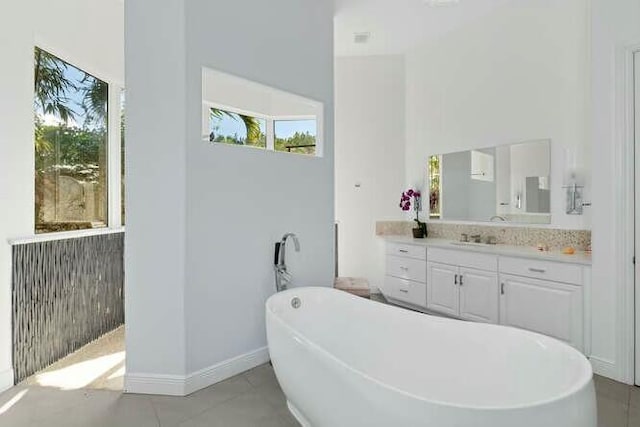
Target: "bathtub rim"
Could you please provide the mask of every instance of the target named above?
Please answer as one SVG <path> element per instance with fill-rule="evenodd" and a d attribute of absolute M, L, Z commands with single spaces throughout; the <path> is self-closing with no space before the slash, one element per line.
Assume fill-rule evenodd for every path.
<path fill-rule="evenodd" d="M 571 386 L 568 390 L 553 397 L 516 405 L 505 405 L 501 406 L 489 405 L 463 404 L 435 399 L 430 399 L 407 391 L 382 381 L 348 364 L 327 350 L 317 344 L 292 327 L 273 311 L 270 306 L 272 301 L 279 298 L 285 299 L 285 295 L 291 295 L 302 290 L 321 290 L 321 292 L 331 292 L 344 293 L 346 297 L 356 301 L 362 298 L 329 287 L 313 286 L 305 286 L 291 289 L 274 294 L 268 298 L 265 304 L 267 317 L 266 321 L 268 326 L 270 316 L 276 320 L 280 326 L 289 332 L 298 340 L 349 371 L 388 390 L 406 397 L 430 404 L 459 409 L 482 411 L 505 411 L 530 409 L 560 402 L 584 391 L 593 382 L 593 371 L 590 363 L 586 357 L 576 349 L 561 341 L 551 337 L 522 329 L 502 325 L 486 324 L 481 325 L 492 328 L 505 327 L 525 335 L 529 335 L 553 341 L 570 352 L 574 352 L 580 356 L 579 360 L 583 371 L 588 374 Z M 464 322 L 462 320 L 445 318 L 436 318 L 440 320 Z M 437 317 L 425 313 L 409 312 L 418 315 L 422 315 L 435 318 Z M 401 310 L 406 310 L 398 307 L 384 305 L 390 308 Z M 372 303 L 381 304 L 374 301 L 367 300 Z"/>

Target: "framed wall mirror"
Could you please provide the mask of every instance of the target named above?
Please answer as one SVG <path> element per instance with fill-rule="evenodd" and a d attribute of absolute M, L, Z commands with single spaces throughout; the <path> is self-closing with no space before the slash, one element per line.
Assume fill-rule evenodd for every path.
<path fill-rule="evenodd" d="M 428 162 L 429 220 L 438 220 L 486 222 L 493 221 L 532 224 L 547 224 L 551 223 L 550 170 L 551 140 L 539 140 L 451 153 L 430 155 Z"/>

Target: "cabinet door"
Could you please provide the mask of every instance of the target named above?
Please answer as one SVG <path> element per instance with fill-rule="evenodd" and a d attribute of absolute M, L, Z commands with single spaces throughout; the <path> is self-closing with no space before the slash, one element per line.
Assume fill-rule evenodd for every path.
<path fill-rule="evenodd" d="M 460 317 L 469 320 L 493 323 L 498 323 L 499 319 L 499 294 L 498 277 L 496 273 L 461 267 L 459 279 L 460 305 Z"/>
<path fill-rule="evenodd" d="M 458 269 L 457 267 L 444 264 L 429 262 L 427 265 L 428 272 L 427 285 L 427 308 L 431 310 L 436 311 L 454 316 L 458 316 L 459 312 L 459 291 L 457 283 Z"/>
<path fill-rule="evenodd" d="M 500 323 L 521 328 L 548 335 L 563 341 L 580 350 L 583 348 L 583 292 L 580 286 L 508 275 L 500 275 L 500 282 L 503 292 L 500 303 Z"/>

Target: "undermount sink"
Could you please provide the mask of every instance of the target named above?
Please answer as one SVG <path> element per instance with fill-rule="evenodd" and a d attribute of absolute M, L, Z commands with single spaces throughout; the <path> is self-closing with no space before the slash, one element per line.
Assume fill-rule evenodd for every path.
<path fill-rule="evenodd" d="M 488 248 L 492 246 L 495 246 L 495 244 L 480 243 L 472 242 L 453 241 L 448 243 L 452 244 L 450 245 L 461 246 L 466 246 L 475 247 Z"/>

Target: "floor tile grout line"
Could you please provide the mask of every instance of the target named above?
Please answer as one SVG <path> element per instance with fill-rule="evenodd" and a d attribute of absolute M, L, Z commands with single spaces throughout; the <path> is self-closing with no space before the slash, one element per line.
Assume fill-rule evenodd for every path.
<path fill-rule="evenodd" d="M 224 404 L 230 401 L 247 393 L 246 391 L 240 393 L 213 404 L 189 416 L 185 419 L 177 424 L 178 427 L 191 420 L 203 414 L 208 411 Z M 186 396 L 176 396 L 175 399 L 186 399 L 199 391 L 205 390 L 210 387 L 214 387 L 219 384 L 230 379 L 238 377 L 234 376 L 220 382 L 211 385 Z M 249 385 L 251 388 L 251 383 L 245 378 L 242 373 L 237 376 L 242 376 L 243 378 Z M 154 406 L 154 411 L 156 411 L 156 407 L 152 399 L 151 402 Z M 160 422 L 159 427 L 162 427 Z"/>
<path fill-rule="evenodd" d="M 161 422 L 158 414 L 157 409 L 154 404 L 151 398 L 152 397 L 147 396 L 146 398 L 151 406 L 155 417 L 157 422 L 157 426 L 160 427 L 162 427 L 162 423 Z"/>

